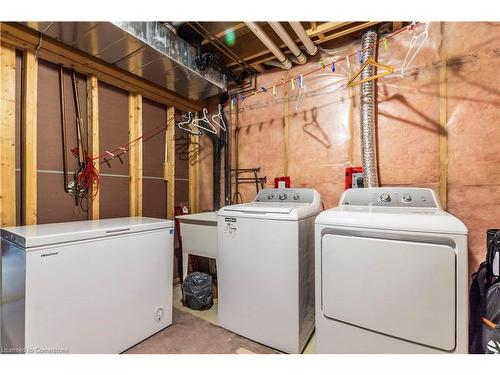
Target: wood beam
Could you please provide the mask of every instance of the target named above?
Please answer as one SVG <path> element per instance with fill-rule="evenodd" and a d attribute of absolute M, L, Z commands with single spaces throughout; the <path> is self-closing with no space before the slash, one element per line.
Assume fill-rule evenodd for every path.
<path fill-rule="evenodd" d="M 34 51 L 38 49 L 38 56 L 43 59 L 56 64 L 60 64 L 83 74 L 95 74 L 99 80 L 131 92 L 137 92 L 151 100 L 178 108 L 186 111 L 195 110 L 200 111 L 205 105 L 205 101 L 193 101 L 183 97 L 171 91 L 115 66 L 79 50 L 64 44 L 45 35 L 41 44 L 39 35 L 36 31 L 25 26 L 14 22 L 2 22 L 0 26 L 0 39 L 20 49 Z"/>
<path fill-rule="evenodd" d="M 22 160 L 23 200 L 22 221 L 23 225 L 29 225 L 36 224 L 37 220 L 37 94 L 38 72 L 38 61 L 33 51 L 25 50 L 23 54 L 23 70 L 22 111 L 22 141 L 23 145 Z"/>
<path fill-rule="evenodd" d="M 199 212 L 199 191 L 200 169 L 200 147 L 199 136 L 194 135 L 190 135 L 190 140 L 188 152 L 189 158 L 188 162 L 189 196 L 189 202 L 191 213 L 195 213 Z M 195 114 L 195 118 L 199 118 L 197 114 Z"/>
<path fill-rule="evenodd" d="M 167 218 L 173 220 L 175 216 L 175 108 L 170 106 L 167 110 L 167 126 L 165 144 L 164 179 L 167 183 Z"/>
<path fill-rule="evenodd" d="M 288 176 L 289 152 L 289 90 L 287 84 L 284 89 L 283 115 L 283 128 L 284 146 L 283 155 L 284 163 L 283 172 L 283 176 Z M 288 75 L 287 73 L 285 80 L 289 79 Z"/>
<path fill-rule="evenodd" d="M 403 26 L 403 22 L 393 22 L 393 26 L 392 27 L 393 31 L 396 31 L 402 28 Z"/>
<path fill-rule="evenodd" d="M 129 150 L 129 176 L 130 180 L 129 197 L 129 216 L 142 216 L 142 139 L 132 144 Z M 129 143 L 142 136 L 142 96 L 137 93 L 129 93 Z"/>
<path fill-rule="evenodd" d="M 15 129 L 16 123 L 15 119 L 16 77 L 16 52 L 14 47 L 0 44 L 0 80 L 1 85 L 0 98 L 0 227 L 11 226 L 16 226 L 16 183 L 15 160 Z"/>
<path fill-rule="evenodd" d="M 88 138 L 89 152 L 91 157 L 94 158 L 99 155 L 99 123 L 98 100 L 98 78 L 92 74 L 87 77 L 87 116 L 88 132 L 89 140 Z M 93 197 L 89 203 L 89 219 L 96 220 L 94 219 L 99 219 L 99 198 L 100 200 L 98 186 L 93 186 L 91 196 Z M 99 174 L 99 161 L 94 165 Z"/>
<path fill-rule="evenodd" d="M 446 61 L 447 57 L 446 50 L 444 43 L 444 39 L 443 37 L 439 51 L 440 57 L 439 80 L 439 137 L 440 169 L 439 190 L 441 203 L 445 210 L 447 207 L 447 186 L 448 164 L 447 126 L 447 70 Z M 445 24 L 442 21 L 441 26 L 442 35 L 444 35 L 443 29 Z"/>

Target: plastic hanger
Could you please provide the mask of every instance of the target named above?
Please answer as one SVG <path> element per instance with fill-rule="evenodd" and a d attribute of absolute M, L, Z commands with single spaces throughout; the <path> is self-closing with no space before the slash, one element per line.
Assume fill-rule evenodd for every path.
<path fill-rule="evenodd" d="M 178 123 L 177 126 L 180 129 L 190 134 L 195 135 L 199 135 L 197 136 L 203 135 L 203 131 L 202 133 L 201 130 L 196 127 L 194 129 L 188 125 L 191 124 L 193 120 L 193 114 L 192 112 L 188 112 L 188 119 L 185 121 Z"/>
<path fill-rule="evenodd" d="M 363 63 L 359 71 L 350 78 L 346 86 L 349 87 L 355 86 L 363 83 L 377 79 L 381 77 L 386 76 L 392 74 L 394 70 L 392 66 L 380 64 L 371 57 Z M 385 69 L 384 71 L 376 73 L 377 74 L 367 78 L 356 81 L 355 80 L 361 73 L 367 65 L 371 65 L 376 67 Z"/>
<path fill-rule="evenodd" d="M 218 104 L 218 113 L 214 115 L 212 115 L 212 121 L 218 125 L 222 130 L 222 131 L 226 131 L 226 125 L 223 118 L 222 113 L 222 108 L 221 104 Z M 219 117 L 220 121 L 216 121 L 215 119 Z"/>
<path fill-rule="evenodd" d="M 203 117 L 198 119 L 194 118 L 191 122 L 192 125 L 202 130 L 208 131 L 209 132 L 213 134 L 217 134 L 217 130 L 209 120 L 207 117 L 207 113 L 208 111 L 205 107 L 203 110 Z M 207 127 L 200 125 L 200 121 L 208 125 L 210 127 Z"/>
<path fill-rule="evenodd" d="M 427 40 L 428 38 L 428 34 L 429 22 L 426 22 L 424 31 L 417 35 L 413 34 L 412 38 L 410 41 L 410 45 L 401 68 L 401 75 L 405 72 Z M 414 50 L 413 54 L 409 57 L 412 50 Z"/>
<path fill-rule="evenodd" d="M 296 104 L 296 111 L 298 111 L 299 107 L 301 104 L 307 90 L 307 86 L 304 84 L 303 83 L 301 88 L 299 88 L 299 91 Z"/>

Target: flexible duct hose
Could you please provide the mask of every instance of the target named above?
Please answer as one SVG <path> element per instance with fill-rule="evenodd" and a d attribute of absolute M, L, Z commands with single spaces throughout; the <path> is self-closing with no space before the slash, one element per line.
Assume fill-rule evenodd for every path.
<path fill-rule="evenodd" d="M 376 98 L 375 93 L 376 81 L 372 80 L 361 84 L 360 94 L 361 108 L 360 106 L 361 122 L 361 135 L 362 159 L 364 179 L 364 187 L 379 187 L 376 151 L 376 136 L 375 138 L 376 123 L 375 102 Z M 375 58 L 376 53 L 377 33 L 371 30 L 363 34 L 362 39 L 362 64 L 370 57 Z M 376 74 L 376 68 L 371 65 L 367 65 L 363 70 L 361 74 L 361 80 L 368 78 Z"/>

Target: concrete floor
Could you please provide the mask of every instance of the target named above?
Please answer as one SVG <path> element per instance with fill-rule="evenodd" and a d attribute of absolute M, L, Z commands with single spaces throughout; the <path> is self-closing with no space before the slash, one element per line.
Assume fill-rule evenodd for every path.
<path fill-rule="evenodd" d="M 181 285 L 174 286 L 173 295 L 173 306 L 176 308 L 189 313 L 197 317 L 207 321 L 215 325 L 218 325 L 218 310 L 217 299 L 214 300 L 214 305 L 210 309 L 201 311 L 192 310 L 182 305 L 182 296 Z M 312 336 L 307 344 L 304 350 L 303 354 L 315 354 L 315 332 Z M 237 352 L 240 354 L 255 354 L 250 351 L 244 348 Z"/>

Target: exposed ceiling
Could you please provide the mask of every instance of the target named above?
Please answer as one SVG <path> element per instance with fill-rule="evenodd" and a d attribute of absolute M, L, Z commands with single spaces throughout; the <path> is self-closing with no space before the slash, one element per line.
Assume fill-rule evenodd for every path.
<path fill-rule="evenodd" d="M 180 24 L 176 24 L 178 35 L 190 42 L 199 37 L 202 41 L 203 50 L 212 52 L 217 54 L 225 66 L 237 72 L 242 70 L 249 69 L 260 72 L 266 69 L 266 63 L 276 58 L 245 24 L 244 22 L 186 22 Z M 319 45 L 340 39 L 357 38 L 364 29 L 375 26 L 381 22 L 300 22 L 315 45 Z M 286 54 L 290 54 L 289 50 L 281 39 L 273 30 L 267 22 L 258 22 L 258 24 L 274 43 Z M 281 22 L 287 33 L 301 46 L 300 40 L 292 29 L 288 22 Z"/>
<path fill-rule="evenodd" d="M 247 23 L 240 21 L 233 22 L 41 22 L 27 22 L 26 25 L 71 46 L 79 49 L 186 97 L 195 100 L 203 99 L 220 94 L 236 86 L 232 80 L 244 79 L 250 75 L 270 69 L 278 62 L 276 54 L 288 57 L 293 61 L 294 56 L 281 37 L 273 29 L 268 22 Z M 373 27 L 381 27 L 382 22 L 299 22 L 301 26 L 314 45 L 323 45 L 329 48 L 336 43 L 360 37 L 363 30 Z M 288 36 L 297 44 L 291 47 L 304 49 L 302 41 L 288 22 L 280 22 Z M 257 26 L 277 47 L 273 51 L 246 24 L 252 24 L 252 29 Z M 384 23 L 384 27 L 395 29 L 402 27 L 401 21 L 392 24 Z M 209 63 L 204 66 L 203 61 L 199 56 L 209 56 Z"/>

